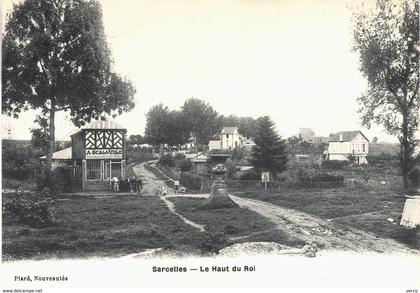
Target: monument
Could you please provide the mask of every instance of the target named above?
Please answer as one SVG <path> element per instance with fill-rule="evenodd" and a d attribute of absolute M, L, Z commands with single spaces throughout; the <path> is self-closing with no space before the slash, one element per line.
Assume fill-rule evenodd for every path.
<path fill-rule="evenodd" d="M 234 208 L 239 206 L 228 196 L 227 187 L 223 179 L 223 175 L 227 172 L 226 167 L 222 164 L 217 164 L 212 170 L 213 178 L 214 178 L 213 182 L 211 186 L 211 193 L 210 197 L 206 199 L 202 206 L 199 208 L 204 209 L 209 209 L 230 208 Z"/>

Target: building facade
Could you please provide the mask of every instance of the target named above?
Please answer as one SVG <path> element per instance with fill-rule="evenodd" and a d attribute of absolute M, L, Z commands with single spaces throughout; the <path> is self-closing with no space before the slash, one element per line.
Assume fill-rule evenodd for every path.
<path fill-rule="evenodd" d="M 360 164 L 366 164 L 367 160 L 366 158 L 369 152 L 369 141 L 364 134 L 360 131 L 343 131 L 337 133 L 333 136 L 330 139 L 326 156 L 326 160 L 348 160 L 351 155 L 355 157 L 355 163 Z"/>
<path fill-rule="evenodd" d="M 95 121 L 89 125 L 80 129 L 79 131 L 71 135 L 71 147 L 54 153 L 53 156 L 53 168 L 62 167 L 69 168 L 71 175 L 72 190 L 107 190 L 111 188 L 111 180 L 113 177 L 124 178 L 125 174 L 127 155 L 126 154 L 126 129 L 120 126 L 115 122 L 110 119 L 105 121 Z M 41 160 L 46 158 L 44 155 Z"/>

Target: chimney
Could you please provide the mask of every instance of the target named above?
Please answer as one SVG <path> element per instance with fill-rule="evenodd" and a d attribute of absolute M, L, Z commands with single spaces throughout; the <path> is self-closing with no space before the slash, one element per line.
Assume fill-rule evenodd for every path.
<path fill-rule="evenodd" d="M 343 136 L 344 135 L 340 134 L 340 142 L 344 141 L 343 140 Z"/>

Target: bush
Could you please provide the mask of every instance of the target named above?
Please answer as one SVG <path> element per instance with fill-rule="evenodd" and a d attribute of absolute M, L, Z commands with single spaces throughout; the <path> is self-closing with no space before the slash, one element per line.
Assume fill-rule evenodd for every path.
<path fill-rule="evenodd" d="M 14 198 L 5 203 L 5 209 L 9 211 L 12 217 L 20 223 L 28 225 L 35 228 L 42 228 L 50 226 L 55 223 L 55 218 L 56 212 L 53 206 L 53 201 L 50 196 L 51 196 L 50 190 L 48 188 L 44 188 L 44 189 L 41 193 L 33 194 L 23 194 L 23 192 L 18 192 Z"/>
<path fill-rule="evenodd" d="M 171 154 L 165 154 L 167 155 L 162 155 L 159 159 L 158 164 L 162 165 L 163 166 L 171 167 L 175 167 L 175 161 Z"/>
<path fill-rule="evenodd" d="M 42 190 L 47 187 L 54 194 L 59 194 L 63 192 L 71 192 L 71 169 L 67 167 L 58 167 L 52 171 L 52 175 L 47 177 L 45 174 L 45 170 L 43 170 L 39 177 L 38 175 L 37 182 L 37 186 L 38 190 Z"/>
<path fill-rule="evenodd" d="M 190 159 L 187 159 L 180 161 L 178 166 L 177 167 L 183 172 L 187 172 L 191 170 L 193 166 L 193 164 Z"/>
<path fill-rule="evenodd" d="M 261 176 L 258 172 L 252 169 L 240 176 L 239 180 L 259 180 L 261 179 L 260 175 Z"/>
<path fill-rule="evenodd" d="M 326 173 L 324 173 L 317 169 L 300 168 L 298 171 L 297 176 L 299 182 L 307 183 L 318 182 L 344 182 L 344 176 L 340 175 L 334 175 Z"/>
<path fill-rule="evenodd" d="M 414 168 L 409 174 L 409 178 L 411 182 L 412 182 L 415 187 L 420 186 L 420 169 L 418 168 Z"/>
<path fill-rule="evenodd" d="M 349 165 L 349 161 L 330 160 L 327 160 L 322 163 L 322 168 L 333 170 L 339 170 L 343 169 L 347 166 Z"/>
<path fill-rule="evenodd" d="M 200 176 L 196 175 L 186 172 L 182 172 L 180 176 L 180 183 L 181 185 L 193 190 L 200 190 L 201 188 L 201 180 Z"/>
<path fill-rule="evenodd" d="M 202 254 L 209 253 L 213 254 L 214 253 L 219 254 L 219 251 L 227 245 L 227 239 L 224 233 L 222 232 L 215 232 L 211 231 L 213 232 L 207 232 L 204 234 L 204 238 L 201 244 L 201 252 Z"/>

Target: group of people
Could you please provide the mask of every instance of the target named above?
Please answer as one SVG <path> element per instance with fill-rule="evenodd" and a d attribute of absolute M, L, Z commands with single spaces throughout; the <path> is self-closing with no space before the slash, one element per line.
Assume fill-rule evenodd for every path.
<path fill-rule="evenodd" d="M 186 189 L 179 184 L 181 183 L 177 180 L 175 180 L 174 182 L 173 180 L 174 188 L 174 193 L 176 194 L 181 193 L 185 193 Z M 168 192 L 168 190 L 165 184 L 165 183 L 158 187 L 158 188 L 156 192 L 156 195 L 161 195 L 166 196 L 166 195 Z"/>
<path fill-rule="evenodd" d="M 123 178 L 115 176 L 111 178 L 112 190 L 115 192 L 125 192 L 140 193 L 142 189 L 143 185 L 143 184 L 141 179 L 134 176 Z"/>

